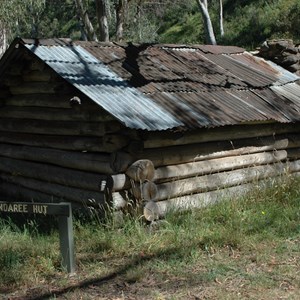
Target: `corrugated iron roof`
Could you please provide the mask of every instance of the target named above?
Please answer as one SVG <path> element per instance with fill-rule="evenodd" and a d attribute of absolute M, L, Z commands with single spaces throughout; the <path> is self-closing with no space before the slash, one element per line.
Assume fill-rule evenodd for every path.
<path fill-rule="evenodd" d="M 291 122 L 300 121 L 300 92 L 299 77 L 270 62 L 264 60 L 255 56 L 241 48 L 235 47 L 196 45 L 141 45 L 91 42 L 73 42 L 69 40 L 54 39 L 50 40 L 20 40 L 22 44 L 46 63 L 61 76 L 127 126 L 131 128 L 148 130 L 152 131 L 170 129 L 177 127 L 190 128 L 211 127 L 238 124 L 251 121 L 264 121 L 273 120 L 279 122 Z"/>

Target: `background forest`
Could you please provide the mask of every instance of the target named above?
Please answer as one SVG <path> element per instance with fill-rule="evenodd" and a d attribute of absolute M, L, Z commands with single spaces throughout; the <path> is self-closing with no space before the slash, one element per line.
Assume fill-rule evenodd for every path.
<path fill-rule="evenodd" d="M 69 37 L 73 39 L 94 40 L 129 41 L 135 42 L 182 43 L 206 43 L 204 21 L 205 17 L 201 11 L 201 3 L 207 3 L 207 8 L 218 44 L 243 46 L 248 49 L 254 49 L 267 39 L 280 38 L 291 38 L 296 43 L 300 43 L 300 0 L 294 0 L 197 0 L 2 0 L 0 11 L 0 27 L 2 48 L 6 48 L 9 43 L 15 36 L 47 38 L 56 37 Z M 223 23 L 224 34 L 220 31 Z M 224 18 L 220 23 L 220 16 Z"/>

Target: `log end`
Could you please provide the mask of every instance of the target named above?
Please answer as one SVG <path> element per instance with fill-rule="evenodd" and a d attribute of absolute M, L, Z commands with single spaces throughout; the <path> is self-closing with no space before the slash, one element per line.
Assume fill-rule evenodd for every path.
<path fill-rule="evenodd" d="M 141 160 L 138 160 L 133 163 L 129 167 L 126 171 L 126 175 L 132 179 L 137 182 L 143 182 L 146 180 L 150 181 L 154 178 L 155 170 L 152 161 L 145 159 Z"/>
<path fill-rule="evenodd" d="M 144 207 L 143 212 L 144 217 L 147 221 L 151 221 L 151 222 L 159 219 L 159 206 L 153 201 L 148 201 Z"/>

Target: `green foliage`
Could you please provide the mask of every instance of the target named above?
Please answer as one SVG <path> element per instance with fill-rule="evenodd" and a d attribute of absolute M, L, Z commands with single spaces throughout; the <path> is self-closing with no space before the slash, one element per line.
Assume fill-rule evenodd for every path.
<path fill-rule="evenodd" d="M 276 1 L 248 1 L 247 5 L 241 6 L 236 6 L 232 12 L 228 15 L 225 14 L 225 25 L 226 35 L 224 41 L 225 43 L 238 45 L 253 49 L 267 39 L 278 38 L 289 38 L 294 39 L 295 42 L 299 41 L 299 19 L 294 15 L 298 15 L 300 7 L 299 1 L 291 0 L 280 0 Z"/>
<path fill-rule="evenodd" d="M 267 39 L 278 38 L 292 38 L 295 43 L 300 42 L 300 21 L 299 17 L 300 5 L 299 0 L 275 0 L 271 1 L 259 0 L 224 0 L 224 22 L 225 36 L 221 38 L 219 32 L 219 8 L 218 1 L 209 1 L 209 10 L 218 44 L 226 44 L 242 46 L 252 50 Z M 175 0 L 175 1 L 166 0 L 161 2 L 143 1 L 137 6 L 140 1 L 129 1 L 128 10 L 125 16 L 124 35 L 124 41 L 145 42 L 188 43 L 205 43 L 204 31 L 201 16 L 196 1 Z M 5 27 L 11 40 L 16 35 L 24 37 L 70 37 L 75 40 L 80 38 L 80 26 L 75 5 L 73 0 L 40 0 L 36 1 L 28 0 L 2 0 L 0 10 L 1 27 Z M 95 1 L 85 0 L 84 2 L 89 16 L 96 30 L 97 26 Z M 112 41 L 115 37 L 116 18 L 115 13 L 115 1 L 111 0 L 109 25 Z"/>
<path fill-rule="evenodd" d="M 250 49 L 254 49 L 267 39 L 278 38 L 288 38 L 293 39 L 296 43 L 300 41 L 300 31 L 299 20 L 300 4 L 298 0 L 276 0 L 272 1 L 256 0 L 246 0 L 232 1 L 228 0 L 224 2 L 224 23 L 225 35 L 222 39 L 219 33 L 218 6 L 214 1 L 209 9 L 218 44 L 237 45 Z M 174 13 L 174 20 L 167 19 L 159 30 L 161 42 L 205 43 L 201 15 L 198 10 L 193 7 L 187 7 Z"/>

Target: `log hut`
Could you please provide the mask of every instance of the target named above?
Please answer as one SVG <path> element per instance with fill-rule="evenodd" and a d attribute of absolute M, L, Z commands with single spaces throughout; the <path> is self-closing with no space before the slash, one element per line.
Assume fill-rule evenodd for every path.
<path fill-rule="evenodd" d="M 77 42 L 66 39 L 40 39 L 31 40 L 18 38 L 14 40 L 0 61 L 0 193 L 5 199 L 47 202 L 67 201 L 80 208 L 90 206 L 104 209 L 125 210 L 135 204 L 147 220 L 151 221 L 162 217 L 171 209 L 197 208 L 249 190 L 255 184 L 288 172 L 295 174 L 300 173 L 300 78 L 272 62 L 255 56 L 239 47 L 227 46 L 149 44 L 144 45 L 91 42 Z"/>

